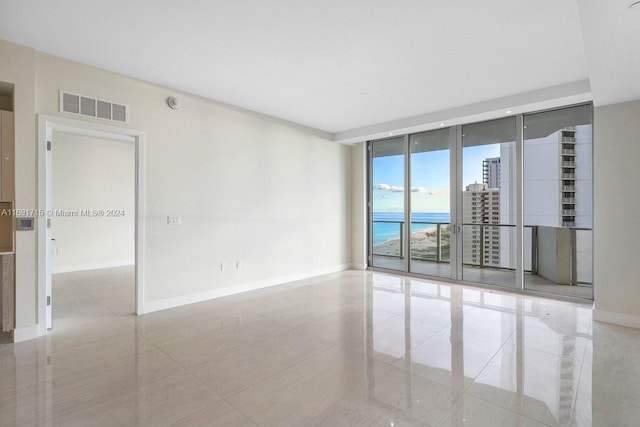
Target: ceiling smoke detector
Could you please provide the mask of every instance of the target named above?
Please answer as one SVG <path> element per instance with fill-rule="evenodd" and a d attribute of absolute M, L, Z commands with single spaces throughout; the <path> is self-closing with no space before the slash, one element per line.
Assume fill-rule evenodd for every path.
<path fill-rule="evenodd" d="M 171 96 L 166 99 L 167 104 L 171 109 L 176 110 L 180 109 L 181 107 L 180 101 L 176 98 L 172 96 Z"/>

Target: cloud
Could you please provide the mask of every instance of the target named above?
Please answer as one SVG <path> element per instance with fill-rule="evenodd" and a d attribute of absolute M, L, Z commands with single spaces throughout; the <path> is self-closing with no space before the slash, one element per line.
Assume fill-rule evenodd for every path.
<path fill-rule="evenodd" d="M 423 187 L 411 187 L 411 192 L 416 193 L 425 193 L 428 195 L 433 196 L 447 194 L 450 192 L 447 190 L 438 190 L 430 191 Z M 404 187 L 397 186 L 393 186 L 388 184 L 377 184 L 374 188 L 378 191 L 382 191 L 395 192 L 399 193 L 404 191 Z"/>
<path fill-rule="evenodd" d="M 434 196 L 447 195 L 451 192 L 447 189 L 444 189 L 440 190 L 429 191 L 427 195 Z"/>
<path fill-rule="evenodd" d="M 393 186 L 386 184 L 379 184 L 374 188 L 379 191 L 401 192 L 403 193 L 404 189 L 403 187 Z"/>

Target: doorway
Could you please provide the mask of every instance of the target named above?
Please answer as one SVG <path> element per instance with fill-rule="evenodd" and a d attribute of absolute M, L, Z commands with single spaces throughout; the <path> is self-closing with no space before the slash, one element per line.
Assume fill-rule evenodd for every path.
<path fill-rule="evenodd" d="M 133 260 L 134 308 L 136 314 L 143 314 L 143 267 L 142 263 L 143 197 L 143 157 L 144 133 L 139 131 L 50 116 L 39 116 L 39 152 L 38 231 L 38 334 L 42 335 L 53 326 L 52 317 L 52 308 L 55 303 L 52 286 L 52 275 L 54 271 L 66 274 L 73 270 L 85 270 L 126 264 Z M 118 178 L 109 175 L 109 168 L 101 168 L 100 172 L 94 167 L 87 169 L 91 161 L 86 164 L 70 163 L 80 174 L 84 173 L 84 182 L 74 184 L 60 193 L 67 201 L 74 200 L 71 205 L 61 206 L 62 200 L 54 201 L 54 159 L 60 162 L 61 156 L 52 154 L 56 148 L 56 141 L 65 157 L 91 154 L 94 162 L 108 161 L 107 151 L 113 155 L 129 152 L 133 166 L 131 187 L 127 190 L 133 194 L 133 202 L 129 207 L 100 205 L 116 203 L 116 199 L 110 195 L 110 200 L 103 199 L 99 204 L 100 196 L 91 190 L 91 180 L 95 184 L 101 180 L 104 186 L 114 185 Z M 116 243 L 105 244 L 106 233 L 124 233 L 128 228 L 134 237 L 129 241 L 133 247 L 123 251 Z M 97 233 L 95 240 L 86 239 L 86 233 Z M 56 171 L 58 180 L 64 180 L 64 172 Z M 113 164 L 112 171 L 117 172 L 118 168 Z M 59 241 L 58 236 L 63 236 L 64 241 Z"/>
<path fill-rule="evenodd" d="M 135 142 L 92 137 L 53 130 L 51 144 L 52 168 L 52 210 L 50 225 L 52 240 L 52 306 L 56 308 L 52 316 L 56 320 L 86 311 L 91 307 L 123 316 L 135 313 L 135 289 L 134 285 L 135 259 Z"/>

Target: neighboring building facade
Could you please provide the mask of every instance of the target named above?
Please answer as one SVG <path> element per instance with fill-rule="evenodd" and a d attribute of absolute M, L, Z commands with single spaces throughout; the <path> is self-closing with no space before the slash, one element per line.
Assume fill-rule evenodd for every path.
<path fill-rule="evenodd" d="M 493 158 L 488 158 L 483 161 L 483 182 L 488 185 L 488 188 L 493 189 L 499 189 L 500 187 L 501 170 L 500 169 L 500 157 Z"/>
<path fill-rule="evenodd" d="M 467 231 L 463 237 L 463 263 L 468 264 L 493 267 L 500 267 L 500 227 L 480 226 L 466 226 Z M 496 188 L 489 188 L 486 183 L 475 183 L 467 186 L 463 194 L 463 221 L 466 225 L 470 223 L 481 224 L 500 224 L 500 191 Z"/>

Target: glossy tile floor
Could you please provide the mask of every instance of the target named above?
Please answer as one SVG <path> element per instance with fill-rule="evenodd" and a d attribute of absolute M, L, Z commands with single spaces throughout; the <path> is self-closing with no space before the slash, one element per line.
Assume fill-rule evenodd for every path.
<path fill-rule="evenodd" d="M 0 344 L 0 425 L 111 426 L 224 426 L 442 426 L 637 425 L 640 418 L 640 331 L 594 322 L 588 306 L 362 271 L 349 271 L 136 317 L 131 314 L 133 303 L 132 270 L 124 268 L 55 276 L 55 327 L 47 337 L 18 344 Z"/>

